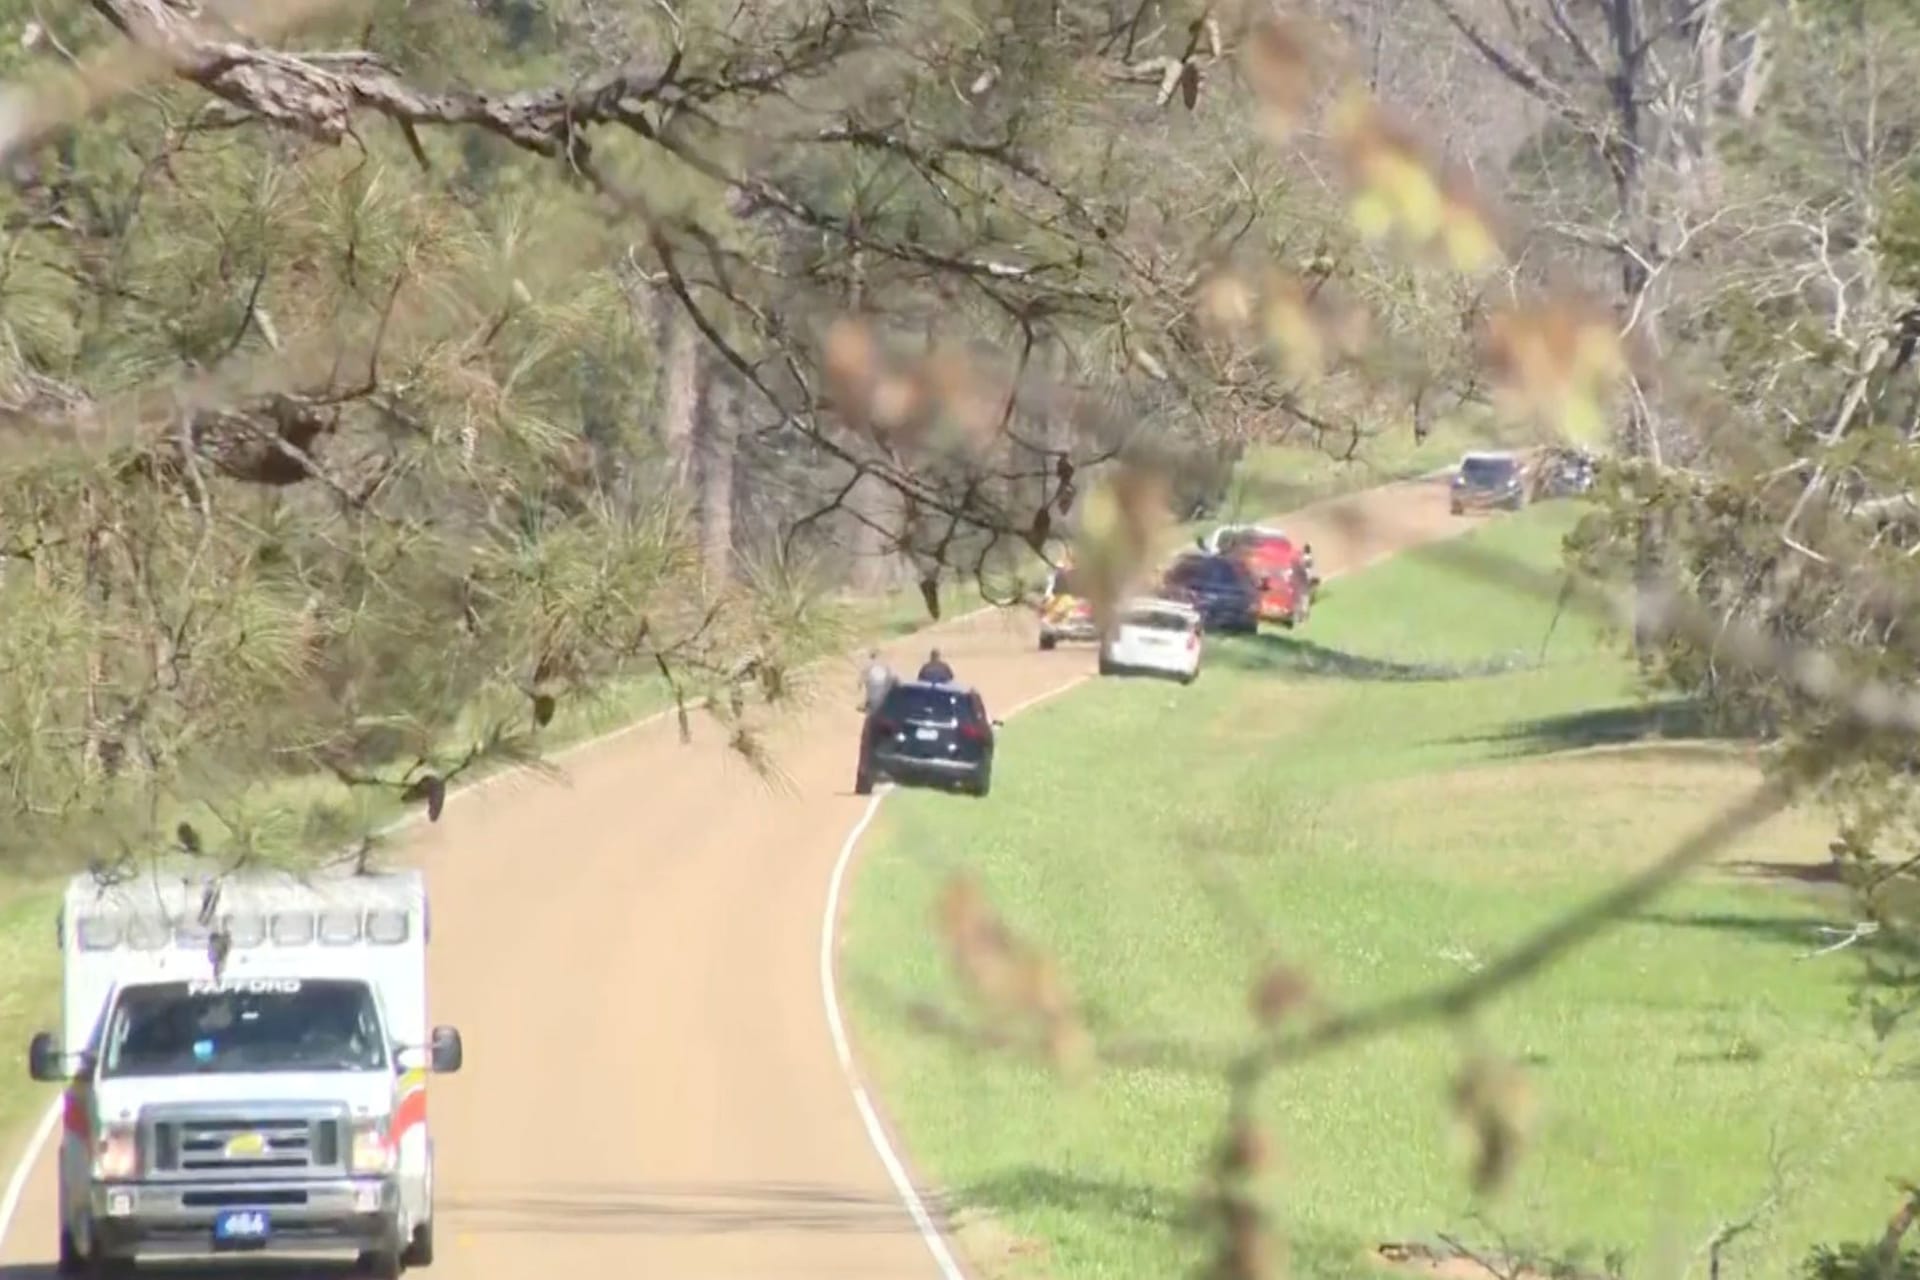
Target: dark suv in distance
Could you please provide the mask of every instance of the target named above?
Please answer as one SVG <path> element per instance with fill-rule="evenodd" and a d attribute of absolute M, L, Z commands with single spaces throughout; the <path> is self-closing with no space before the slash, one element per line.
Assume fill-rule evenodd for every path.
<path fill-rule="evenodd" d="M 1527 474 L 1521 459 L 1510 453 L 1466 453 L 1458 465 L 1450 485 L 1450 511 L 1459 516 L 1471 510 L 1503 509 L 1516 512 L 1526 504 Z"/>
<path fill-rule="evenodd" d="M 863 726 L 855 785 L 856 794 L 870 794 L 877 780 L 957 785 L 981 798 L 989 794 L 997 723 L 990 719 L 978 691 L 964 685 L 897 682 Z"/>
<path fill-rule="evenodd" d="M 1238 560 L 1224 555 L 1191 553 L 1180 556 L 1164 573 L 1161 595 L 1190 603 L 1200 613 L 1205 630 L 1212 632 L 1233 632 L 1252 634 L 1258 632 L 1261 591 L 1251 572 Z"/>

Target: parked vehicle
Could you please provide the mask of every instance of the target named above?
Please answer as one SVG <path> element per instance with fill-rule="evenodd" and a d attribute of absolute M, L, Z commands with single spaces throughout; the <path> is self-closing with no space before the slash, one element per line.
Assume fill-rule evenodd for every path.
<path fill-rule="evenodd" d="M 1100 638 L 1090 599 L 1082 593 L 1071 565 L 1064 565 L 1050 573 L 1040 607 L 1039 649 L 1052 651 L 1060 640 L 1091 641 Z"/>
<path fill-rule="evenodd" d="M 191 865 L 107 887 L 87 873 L 69 882 L 56 926 L 63 960 L 62 1031 L 36 1034 L 28 1051 L 32 1078 L 67 1083 L 59 1163 L 59 1271 L 115 1274 L 141 1262 L 241 1253 L 354 1254 L 363 1270 L 388 1278 L 432 1262 L 434 1249 L 434 1149 L 427 1108 L 427 1073 L 459 1071 L 464 1053 L 457 1029 L 427 1026 L 427 901 L 421 873 L 294 875 L 260 870 L 213 881 Z"/>
<path fill-rule="evenodd" d="M 1503 452 L 1469 452 L 1463 456 L 1455 471 L 1450 488 L 1450 507 L 1452 514 L 1459 515 L 1471 510 L 1504 509 L 1516 512 L 1525 505 L 1527 498 L 1527 471 L 1517 454 Z"/>
<path fill-rule="evenodd" d="M 1230 555 L 1248 542 L 1273 539 L 1287 540 L 1288 536 L 1281 527 L 1256 524 L 1225 524 L 1218 526 L 1201 540 L 1200 549 L 1209 555 Z"/>
<path fill-rule="evenodd" d="M 1150 672 L 1174 676 L 1186 685 L 1198 676 L 1203 654 L 1202 619 L 1197 609 L 1178 601 L 1155 598 L 1131 600 L 1122 611 L 1114 630 L 1103 642 L 1099 662 L 1100 674 L 1107 675 L 1135 672 Z"/>
<path fill-rule="evenodd" d="M 1280 529 L 1254 525 L 1218 527 L 1203 544 L 1212 553 L 1238 560 L 1250 573 L 1260 594 L 1258 613 L 1261 621 L 1276 622 L 1290 629 L 1308 620 L 1315 583 L 1303 551 Z"/>
<path fill-rule="evenodd" d="M 1589 451 L 1576 448 L 1556 447 L 1546 452 L 1536 470 L 1536 496 L 1547 498 L 1576 497 L 1589 493 L 1596 482 L 1597 460 Z"/>
<path fill-rule="evenodd" d="M 877 781 L 920 782 L 959 786 L 982 798 L 990 792 L 997 722 L 990 719 L 979 692 L 967 686 L 914 682 L 897 683 L 880 706 L 863 724 L 855 782 L 856 794 L 869 795 Z"/>
<path fill-rule="evenodd" d="M 1256 633 L 1259 625 L 1260 589 L 1252 574 L 1237 560 L 1230 556 L 1190 553 L 1178 558 L 1165 572 L 1160 595 L 1191 604 L 1198 611 L 1206 631 Z"/>

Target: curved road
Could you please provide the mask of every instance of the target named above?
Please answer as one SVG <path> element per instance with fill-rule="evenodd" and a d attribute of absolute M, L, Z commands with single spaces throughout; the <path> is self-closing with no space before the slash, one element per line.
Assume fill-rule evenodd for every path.
<path fill-rule="evenodd" d="M 817 707 L 783 725 L 774 742 L 789 788 L 770 788 L 752 777 L 697 717 L 692 747 L 681 745 L 671 722 L 652 722 L 568 756 L 564 781 L 519 774 L 461 795 L 434 828 L 416 828 L 408 847 L 429 872 L 436 927 L 430 957 L 434 1019 L 460 1025 L 470 1048 L 464 1073 L 433 1084 L 441 1254 L 430 1274 L 453 1280 L 536 1280 L 548 1276 L 659 1276 L 676 1280 L 937 1277 L 941 1271 L 893 1187 L 840 1066 L 823 1009 L 819 958 L 823 908 L 837 859 L 868 803 L 850 794 L 858 723 L 851 670 L 827 666 Z M 1323 574 L 1344 571 L 1466 526 L 1448 516 L 1443 484 L 1419 480 L 1297 512 L 1284 525 L 1313 543 Z M 1091 672 L 1090 648 L 1037 653 L 1030 618 L 993 613 L 942 626 L 937 642 L 998 715 Z M 51 1152 L 41 1152 L 0 1252 L 0 1277 L 50 1276 L 55 1215 Z M 896 668 L 916 665 L 929 641 L 924 632 L 890 647 Z M 1001 749 L 1017 769 L 1018 732 Z"/>

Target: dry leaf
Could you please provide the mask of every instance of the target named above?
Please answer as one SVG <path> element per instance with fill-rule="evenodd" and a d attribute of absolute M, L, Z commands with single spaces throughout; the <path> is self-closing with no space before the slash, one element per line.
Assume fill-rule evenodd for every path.
<path fill-rule="evenodd" d="M 1251 1004 L 1255 1020 L 1263 1030 L 1272 1031 L 1290 1014 L 1308 1003 L 1312 995 L 1311 983 L 1301 971 L 1282 965 L 1274 965 L 1266 971 L 1256 983 L 1252 993 Z"/>
<path fill-rule="evenodd" d="M 1260 106 L 1261 124 L 1276 141 L 1290 134 L 1307 110 L 1319 84 L 1312 47 L 1302 24 L 1269 16 L 1256 23 L 1243 44 L 1242 69 Z"/>
<path fill-rule="evenodd" d="M 1487 322 L 1487 359 L 1501 409 L 1511 417 L 1539 422 L 1574 444 L 1597 448 L 1605 442 L 1607 413 L 1613 396 L 1628 371 L 1627 357 L 1616 326 L 1604 310 L 1565 299 L 1501 309 L 1489 315 Z"/>
<path fill-rule="evenodd" d="M 1490 1194 L 1502 1188 L 1517 1163 L 1532 1124 L 1534 1106 L 1531 1088 L 1517 1064 L 1486 1056 L 1476 1056 L 1468 1061 L 1457 1075 L 1452 1088 L 1452 1110 L 1470 1150 L 1470 1176 L 1475 1194 Z"/>
<path fill-rule="evenodd" d="M 1077 575 L 1084 580 L 1097 624 L 1104 629 L 1110 622 L 1121 598 L 1142 578 L 1157 547 L 1161 531 L 1170 522 L 1167 479 L 1156 469 L 1123 463 L 1104 474 L 1100 484 L 1084 499 L 1080 529 L 1072 553 Z"/>

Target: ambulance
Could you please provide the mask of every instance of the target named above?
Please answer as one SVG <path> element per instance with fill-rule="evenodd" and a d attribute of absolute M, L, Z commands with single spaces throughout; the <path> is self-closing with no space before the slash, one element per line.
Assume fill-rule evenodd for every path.
<path fill-rule="evenodd" d="M 55 930 L 63 959 L 62 1029 L 34 1036 L 28 1052 L 33 1079 L 66 1084 L 59 1154 L 59 1261 L 61 1273 L 120 1274 L 140 1262 L 246 1255 L 353 1256 L 363 1271 L 389 1278 L 434 1260 L 434 1149 L 427 1108 L 427 1076 L 460 1070 L 464 1049 L 456 1028 L 429 1027 L 425 957 L 430 925 L 423 877 L 418 871 L 296 874 L 267 869 L 216 877 L 195 862 L 109 881 L 83 872 L 66 887 Z"/>
<path fill-rule="evenodd" d="M 1049 573 L 1040 604 L 1039 648 L 1044 651 L 1053 650 L 1061 640 L 1090 641 L 1099 639 L 1099 630 L 1094 616 L 1092 600 L 1085 594 L 1070 558 L 1064 558 L 1060 566 Z"/>

